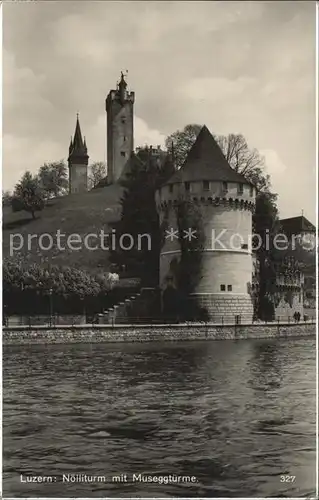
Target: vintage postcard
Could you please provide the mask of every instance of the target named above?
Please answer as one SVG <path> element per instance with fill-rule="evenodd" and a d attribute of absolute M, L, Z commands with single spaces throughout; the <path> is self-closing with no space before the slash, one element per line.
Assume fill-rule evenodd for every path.
<path fill-rule="evenodd" d="M 316 244 L 317 221 L 316 84 L 316 2 L 84 1 L 21 1 L 2 4 L 3 28 L 2 288 L 3 388 L 3 457 L 2 494 L 4 498 L 269 498 L 316 497 L 318 480 L 316 462 Z"/>

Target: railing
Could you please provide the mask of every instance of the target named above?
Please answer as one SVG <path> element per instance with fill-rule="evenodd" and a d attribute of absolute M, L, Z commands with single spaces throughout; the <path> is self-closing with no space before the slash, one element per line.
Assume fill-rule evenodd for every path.
<path fill-rule="evenodd" d="M 6 317 L 3 321 L 3 327 L 25 327 L 33 328 L 37 326 L 54 328 L 66 326 L 96 325 L 107 325 L 114 327 L 124 325 L 146 325 L 150 327 L 158 325 L 215 325 L 221 326 L 226 325 L 253 325 L 290 324 L 304 323 L 314 324 L 316 321 L 316 317 L 304 315 L 298 319 L 291 316 L 279 316 L 272 320 L 265 320 L 253 319 L 249 316 L 237 315 L 220 316 L 216 315 L 210 320 L 183 320 L 178 318 L 148 317 L 141 317 L 111 318 L 109 322 L 105 323 L 99 323 L 94 317 L 91 321 L 87 322 L 83 316 L 74 315 L 62 318 L 55 316 L 51 317 L 39 316 L 32 316 L 28 317 L 24 316 Z"/>
<path fill-rule="evenodd" d="M 5 316 L 3 319 L 3 326 L 9 327 L 12 326 L 18 327 L 19 326 L 27 326 L 32 327 L 39 326 L 56 327 L 66 325 L 77 325 L 86 324 L 86 317 L 83 315 L 67 315 L 63 316 L 55 315 L 50 316 L 48 315 L 35 316 L 17 315 L 12 316 Z"/>

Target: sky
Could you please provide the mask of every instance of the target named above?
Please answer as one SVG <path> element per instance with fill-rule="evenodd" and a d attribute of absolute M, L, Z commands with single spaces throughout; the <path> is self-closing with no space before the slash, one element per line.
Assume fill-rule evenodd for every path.
<path fill-rule="evenodd" d="M 74 133 L 76 116 L 79 111 L 82 132 L 86 139 L 91 162 L 106 160 L 106 124 L 105 99 L 110 89 L 115 88 L 121 72 L 128 70 L 127 82 L 130 90 L 135 90 L 134 133 L 135 146 L 164 144 L 166 136 L 190 123 L 205 124 L 213 134 L 242 133 L 251 148 L 257 148 L 265 158 L 268 172 L 271 176 L 273 190 L 278 193 L 278 205 L 281 217 L 304 215 L 315 223 L 316 181 L 315 79 L 315 2 L 199 2 L 155 2 L 94 2 L 43 1 L 5 3 L 3 7 L 3 161 L 2 188 L 11 190 L 27 169 L 35 173 L 43 163 L 67 158 L 70 136 Z"/>

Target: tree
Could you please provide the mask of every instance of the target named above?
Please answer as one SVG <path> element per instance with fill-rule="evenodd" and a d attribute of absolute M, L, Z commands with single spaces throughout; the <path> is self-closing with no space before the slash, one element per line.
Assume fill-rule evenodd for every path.
<path fill-rule="evenodd" d="M 195 142 L 198 135 L 202 127 L 201 125 L 195 124 L 190 124 L 185 126 L 183 130 L 178 130 L 172 134 L 167 137 L 165 141 L 165 145 L 167 149 L 174 157 L 176 168 L 179 169 L 183 164 L 192 146 Z"/>
<path fill-rule="evenodd" d="M 157 286 L 159 279 L 159 258 L 162 241 L 162 229 L 160 225 L 155 199 L 155 193 L 158 187 L 172 175 L 172 165 L 169 157 L 159 164 L 149 155 L 145 153 L 144 162 L 136 155 L 131 158 L 130 170 L 122 184 L 124 191 L 121 201 L 122 211 L 121 220 L 114 225 L 117 240 L 116 249 L 111 252 L 110 257 L 112 262 L 121 270 L 125 269 L 126 275 L 140 278 L 142 286 Z M 133 247 L 128 250 L 121 248 L 120 239 L 125 233 L 129 234 L 134 242 Z M 125 245 L 129 245 L 129 240 L 125 240 Z"/>
<path fill-rule="evenodd" d="M 106 176 L 107 171 L 106 170 L 106 164 L 102 162 L 96 162 L 89 166 L 90 171 L 89 180 L 91 189 L 94 189 Z"/>
<path fill-rule="evenodd" d="M 42 190 L 40 189 L 39 180 L 38 176 L 33 176 L 28 170 L 23 176 L 19 183 L 15 187 L 14 193 L 12 199 L 12 208 L 14 212 L 24 210 L 31 213 L 33 219 L 35 219 L 35 212 L 40 211 L 44 208 L 44 198 Z"/>
<path fill-rule="evenodd" d="M 121 219 L 115 226 L 117 241 L 116 249 L 111 254 L 111 261 L 121 269 L 125 268 L 126 273 L 130 276 L 139 276 L 144 286 L 153 286 L 158 283 L 159 253 L 159 244 L 161 237 L 159 230 L 159 220 L 155 203 L 155 199 L 156 179 L 148 165 L 136 163 L 127 177 L 123 184 L 125 188 L 121 202 L 122 208 L 122 215 Z M 125 241 L 123 236 L 122 243 L 120 239 L 123 234 L 129 234 L 129 237 L 134 244 L 131 249 L 127 249 L 126 244 L 129 248 L 129 240 Z"/>
<path fill-rule="evenodd" d="M 45 195 L 45 197 L 49 198 L 56 197 L 60 195 L 66 194 L 68 186 L 68 180 L 67 168 L 63 160 L 58 161 L 50 163 L 46 163 L 40 167 L 38 176 L 40 185 Z"/>
<path fill-rule="evenodd" d="M 245 176 L 245 178 L 253 183 L 259 191 L 269 190 L 270 186 L 270 176 L 264 172 L 265 164 L 265 159 L 259 153 L 257 149 L 250 149 L 245 138 L 242 134 L 230 134 L 227 136 L 214 136 L 228 162 L 233 169 Z"/>
<path fill-rule="evenodd" d="M 277 195 L 260 191 L 256 198 L 256 206 L 253 218 L 253 232 L 256 236 L 253 245 L 255 249 L 259 270 L 257 294 L 255 296 L 256 301 L 254 305 L 256 314 L 260 319 L 271 320 L 274 318 L 274 297 L 276 293 L 276 278 L 279 260 L 283 258 L 274 245 L 275 237 L 280 231 L 280 226 L 277 205 L 276 206 Z"/>
<path fill-rule="evenodd" d="M 91 301 L 93 310 L 99 310 L 99 306 L 105 306 L 106 301 L 112 289 L 118 285 L 118 277 L 115 273 L 92 274 L 87 271 L 68 267 L 52 266 L 45 268 L 38 264 L 27 264 L 23 258 L 5 258 L 3 264 L 3 301 L 11 312 L 43 312 L 48 313 L 48 298 L 53 293 L 56 310 L 68 308 L 79 312 L 83 310 L 83 301 Z M 98 301 L 99 296 L 102 300 Z"/>
<path fill-rule="evenodd" d="M 5 206 L 11 206 L 12 200 L 12 194 L 11 192 L 7 190 L 8 191 L 2 191 L 2 205 Z"/>

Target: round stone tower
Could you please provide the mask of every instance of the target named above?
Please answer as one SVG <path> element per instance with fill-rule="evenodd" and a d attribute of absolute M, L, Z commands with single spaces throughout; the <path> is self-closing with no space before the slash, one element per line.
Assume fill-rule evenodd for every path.
<path fill-rule="evenodd" d="M 242 321 L 251 321 L 253 316 L 253 307 L 250 293 L 253 269 L 252 256 L 252 214 L 254 210 L 256 191 L 254 186 L 240 174 L 231 168 L 218 145 L 206 126 L 204 126 L 181 169 L 156 193 L 156 200 L 161 222 L 165 227 L 165 243 L 160 254 L 160 285 L 163 291 L 168 284 L 178 287 L 176 278 L 182 254 L 182 242 L 201 239 L 200 249 L 192 250 L 200 253 L 200 263 L 196 283 L 188 299 L 206 311 L 208 318 L 212 321 L 235 321 L 235 316 L 240 316 Z M 178 220 L 178 206 L 186 205 L 189 211 L 195 213 L 200 223 L 195 228 L 192 224 L 181 232 Z M 194 271 L 190 265 L 189 273 L 190 277 Z"/>

